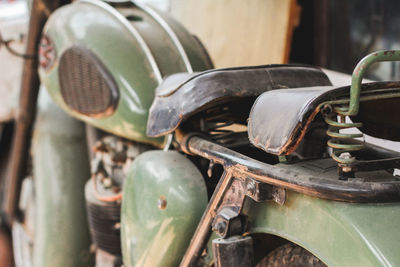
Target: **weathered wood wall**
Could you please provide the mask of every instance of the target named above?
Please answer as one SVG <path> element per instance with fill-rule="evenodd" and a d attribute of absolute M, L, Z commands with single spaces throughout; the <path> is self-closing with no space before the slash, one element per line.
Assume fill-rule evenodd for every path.
<path fill-rule="evenodd" d="M 298 22 L 300 12 L 295 0 L 249 0 L 245 1 L 241 0 L 170 0 L 170 13 L 187 28 L 201 39 L 205 46 L 208 50 L 216 66 L 219 67 L 266 64 L 271 63 L 286 63 L 288 59 L 293 26 Z"/>

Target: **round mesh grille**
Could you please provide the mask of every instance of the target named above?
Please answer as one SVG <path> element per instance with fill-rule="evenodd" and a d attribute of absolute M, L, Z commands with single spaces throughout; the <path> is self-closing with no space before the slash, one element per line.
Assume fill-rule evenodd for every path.
<path fill-rule="evenodd" d="M 60 58 L 59 69 L 59 78 L 62 96 L 66 104 L 73 110 L 86 115 L 98 117 L 107 116 L 112 114 L 117 106 L 119 95 L 118 87 L 110 72 L 94 54 L 89 50 L 81 46 L 73 46 L 65 51 Z"/>

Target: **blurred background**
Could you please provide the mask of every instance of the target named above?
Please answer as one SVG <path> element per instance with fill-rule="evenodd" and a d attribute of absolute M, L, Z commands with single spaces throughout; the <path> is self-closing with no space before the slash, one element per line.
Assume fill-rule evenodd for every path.
<path fill-rule="evenodd" d="M 0 106 L 0 121 L 12 119 L 15 111 L 15 107 L 18 97 L 23 59 L 15 56 L 8 51 L 4 43 L 10 40 L 17 40 L 9 43 L 10 48 L 14 49 L 20 53 L 24 53 L 24 36 L 26 36 L 29 15 L 27 2 L 24 0 L 17 0 L 13 1 L 5 0 L 0 0 L 0 42 L 3 44 L 0 44 L 0 97 L 4 100 Z"/>
<path fill-rule="evenodd" d="M 171 15 L 191 32 L 199 38 L 209 53 L 216 68 L 252 65 L 293 63 L 310 64 L 350 75 L 360 59 L 373 51 L 384 49 L 400 49 L 400 30 L 397 13 L 400 6 L 400 1 L 393 0 L 227 0 L 141 0 Z M 29 20 L 29 12 L 30 0 L 0 0 L 0 100 L 0 121 L 11 121 L 16 115 L 22 69 L 23 58 L 14 55 L 23 54 Z M 367 78 L 374 80 L 400 80 L 399 62 L 375 64 L 368 70 Z M 400 150 L 399 143 L 379 140 L 366 136 L 366 141 L 379 144 L 390 149 Z M 349 77 L 330 72 L 334 84 L 342 85 L 351 83 Z M 9 253 L 0 253 L 0 266 L 5 261 L 1 257 Z M 0 164 L 6 164 L 5 159 Z"/>
<path fill-rule="evenodd" d="M 373 51 L 381 49 L 400 49 L 400 42 L 397 37 L 400 31 L 397 21 L 400 20 L 396 15 L 400 2 L 395 0 L 252 0 L 244 2 L 239 0 L 141 0 L 173 16 L 202 41 L 209 52 L 217 68 L 223 67 L 293 62 L 311 64 L 346 73 L 351 73 L 356 63 L 365 55 Z M 18 35 L 24 35 L 28 19 L 29 0 L 0 0 L 0 32 L 4 39 L 18 39 Z M 399 63 L 376 64 L 370 71 L 368 77 L 375 80 L 399 79 Z M 21 49 L 20 43 L 14 42 L 15 49 Z M 0 54 L 4 54 L 4 48 L 0 48 Z M 5 58 L 0 58 L 0 62 L 6 62 Z"/>
<path fill-rule="evenodd" d="M 400 49 L 400 29 L 397 22 L 400 18 L 396 15 L 400 2 L 396 0 L 251 0 L 247 1 L 237 0 L 141 0 L 171 15 L 201 40 L 211 57 L 216 68 L 250 65 L 293 63 L 309 64 L 344 73 L 350 74 L 359 60 L 370 52 L 382 49 Z M 0 97 L 8 99 L 0 107 L 0 120 L 7 120 L 13 118 L 18 97 L 22 59 L 11 54 L 9 50 L 19 53 L 23 53 L 29 14 L 30 0 L 0 0 L 0 34 L 2 45 L 0 45 Z M 367 78 L 374 80 L 396 80 L 400 78 L 398 62 L 374 64 L 368 71 Z M 336 75 L 333 82 L 341 85 L 349 83 L 349 77 Z"/>
<path fill-rule="evenodd" d="M 400 6 L 400 2 L 395 0 L 252 0 L 244 2 L 239 0 L 147 0 L 147 2 L 171 14 L 182 23 L 194 34 L 200 38 L 211 55 L 216 67 L 221 67 L 293 62 L 317 65 L 326 68 L 350 74 L 358 61 L 367 54 L 373 51 L 383 49 L 400 49 L 400 44 L 397 12 Z M 382 80 L 399 79 L 399 62 L 375 64 L 369 72 L 368 78 L 375 80 Z"/>

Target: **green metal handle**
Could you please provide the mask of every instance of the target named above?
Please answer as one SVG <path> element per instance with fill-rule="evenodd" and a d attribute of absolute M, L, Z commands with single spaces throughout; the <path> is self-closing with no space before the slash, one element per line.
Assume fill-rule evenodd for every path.
<path fill-rule="evenodd" d="M 377 51 L 366 56 L 358 63 L 353 72 L 352 77 L 352 82 L 350 92 L 350 98 L 349 109 L 345 110 L 339 109 L 338 113 L 345 116 L 350 116 L 358 114 L 360 99 L 361 87 L 361 83 L 364 76 L 365 71 L 369 68 L 369 66 L 376 62 L 389 61 L 400 61 L 400 50 L 380 50 L 382 51 Z"/>

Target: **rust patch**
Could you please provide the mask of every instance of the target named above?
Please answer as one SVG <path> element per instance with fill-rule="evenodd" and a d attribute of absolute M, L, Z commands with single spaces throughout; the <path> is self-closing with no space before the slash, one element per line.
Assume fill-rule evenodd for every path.
<path fill-rule="evenodd" d="M 244 198 L 246 193 L 245 187 L 243 181 L 239 179 L 233 179 L 228 189 L 223 197 L 222 203 L 219 206 L 218 210 L 219 210 L 225 206 L 232 206 L 241 207 Z"/>
<path fill-rule="evenodd" d="M 266 140 L 266 143 L 264 145 L 264 147 L 267 151 L 269 149 L 270 145 L 270 139 Z"/>
<path fill-rule="evenodd" d="M 244 171 L 248 171 L 248 167 L 240 164 L 235 164 L 233 167 L 238 170 L 246 172 Z"/>
<path fill-rule="evenodd" d="M 161 195 L 159 199 L 158 200 L 157 205 L 160 210 L 165 210 L 167 206 L 167 201 L 165 196 Z"/>
<path fill-rule="evenodd" d="M 308 119 L 306 123 L 302 128 L 300 122 L 296 127 L 296 128 L 293 132 L 298 133 L 296 132 L 301 131 L 299 135 L 296 134 L 289 137 L 289 139 L 279 152 L 279 155 L 288 155 L 294 152 L 304 137 L 306 133 L 309 126 L 316 116 L 320 110 L 320 109 L 321 108 L 317 107 L 308 118 Z"/>
<path fill-rule="evenodd" d="M 253 141 L 256 146 L 259 144 L 259 136 L 257 135 L 254 139 Z"/>
<path fill-rule="evenodd" d="M 384 54 L 385 55 L 389 56 L 393 56 L 396 52 L 395 50 L 387 50 L 389 51 L 385 51 Z"/>
<path fill-rule="evenodd" d="M 10 267 L 14 266 L 13 256 L 11 241 L 9 237 L 3 229 L 0 229 L 0 260 L 1 266 L 6 267 Z"/>

